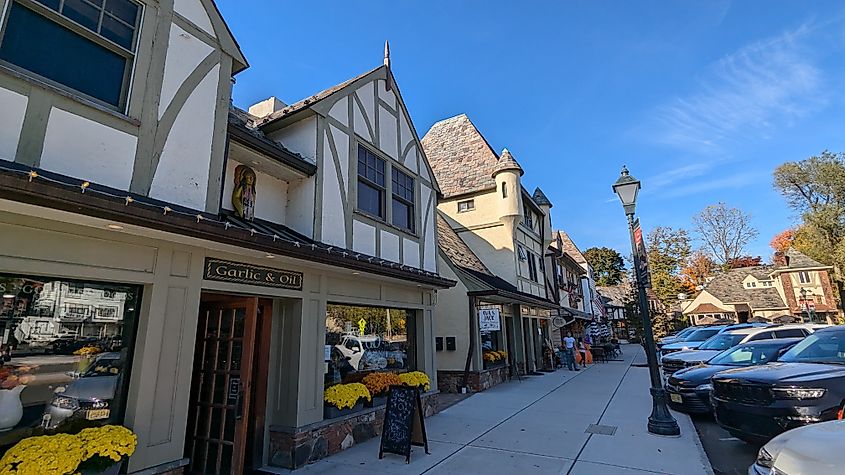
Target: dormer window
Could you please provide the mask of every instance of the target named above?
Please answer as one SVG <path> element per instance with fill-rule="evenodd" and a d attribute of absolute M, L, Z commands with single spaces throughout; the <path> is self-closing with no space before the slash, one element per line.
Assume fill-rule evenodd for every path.
<path fill-rule="evenodd" d="M 798 273 L 799 281 L 800 283 L 805 284 L 809 284 L 811 281 L 810 277 L 810 273 L 807 271 L 801 271 Z"/>

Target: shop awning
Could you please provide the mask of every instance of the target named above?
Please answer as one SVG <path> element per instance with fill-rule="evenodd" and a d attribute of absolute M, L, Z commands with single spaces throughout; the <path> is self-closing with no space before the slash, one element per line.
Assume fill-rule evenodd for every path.
<path fill-rule="evenodd" d="M 470 269 L 455 265 L 454 269 L 457 275 L 468 289 L 467 294 L 471 296 L 488 297 L 499 297 L 505 301 L 520 304 L 529 305 L 551 310 L 560 308 L 560 306 L 554 302 L 538 296 L 519 291 L 516 287 L 499 277 Z"/>

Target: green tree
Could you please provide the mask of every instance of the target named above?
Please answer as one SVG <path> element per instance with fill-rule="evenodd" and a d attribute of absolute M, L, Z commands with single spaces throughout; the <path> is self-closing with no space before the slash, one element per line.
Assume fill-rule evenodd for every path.
<path fill-rule="evenodd" d="M 613 249 L 605 247 L 593 247 L 586 250 L 584 255 L 588 263 L 593 269 L 595 276 L 597 285 L 602 286 L 609 286 L 618 285 L 621 281 L 625 271 L 625 266 L 623 258 L 621 254 Z"/>
<path fill-rule="evenodd" d="M 678 294 L 684 292 L 686 288 L 683 284 L 681 272 L 691 254 L 691 245 L 689 236 L 686 230 L 660 226 L 653 229 L 648 235 L 647 242 L 649 268 L 654 295 L 663 305 L 669 306 L 677 302 Z"/>
<path fill-rule="evenodd" d="M 783 163 L 774 172 L 774 186 L 783 195 L 790 206 L 800 214 L 803 222 L 796 230 L 792 246 L 816 260 L 825 264 L 833 266 L 832 278 L 837 287 L 841 303 L 845 295 L 845 225 L 845 154 L 832 152 L 825 150 L 819 155 L 810 157 L 800 161 Z"/>

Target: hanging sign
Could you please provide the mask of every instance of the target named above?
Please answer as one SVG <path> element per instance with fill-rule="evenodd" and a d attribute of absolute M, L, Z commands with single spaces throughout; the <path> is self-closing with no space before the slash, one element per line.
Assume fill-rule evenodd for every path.
<path fill-rule="evenodd" d="M 501 329 L 500 318 L 500 310 L 495 308 L 493 309 L 479 309 L 479 327 L 481 331 L 497 331 Z"/>
<path fill-rule="evenodd" d="M 211 258 L 206 258 L 205 263 L 204 279 L 209 280 L 247 284 L 268 287 L 272 287 L 296 290 L 302 290 L 303 276 L 302 272 L 287 271 Z"/>

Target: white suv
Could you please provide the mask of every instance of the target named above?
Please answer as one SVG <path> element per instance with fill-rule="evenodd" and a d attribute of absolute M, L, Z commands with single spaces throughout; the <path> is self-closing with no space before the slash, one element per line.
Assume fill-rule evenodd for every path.
<path fill-rule="evenodd" d="M 668 376 L 684 368 L 699 365 L 719 353 L 740 344 L 752 341 L 782 338 L 802 338 L 812 333 L 822 326 L 815 324 L 789 324 L 787 325 L 774 325 L 762 327 L 751 327 L 725 331 L 710 338 L 701 344 L 697 349 L 677 352 L 664 356 L 661 361 L 664 373 Z"/>

